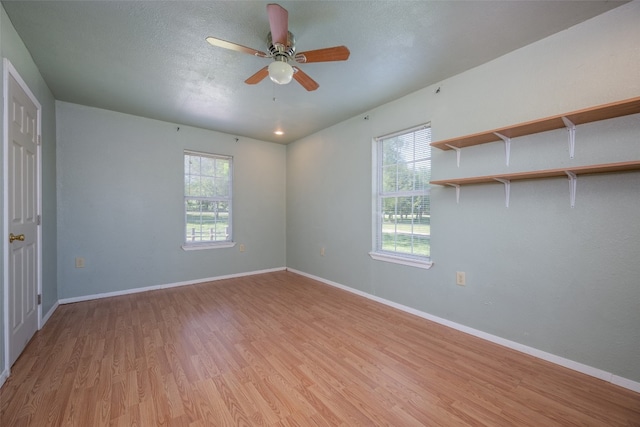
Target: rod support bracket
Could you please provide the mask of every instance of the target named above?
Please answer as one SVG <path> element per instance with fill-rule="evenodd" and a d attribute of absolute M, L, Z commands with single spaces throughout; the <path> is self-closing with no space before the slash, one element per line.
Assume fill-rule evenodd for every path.
<path fill-rule="evenodd" d="M 505 155 L 506 165 L 509 166 L 510 160 L 510 156 L 511 138 L 501 134 L 497 132 L 494 132 L 494 134 L 504 141 L 505 145 Z"/>
<path fill-rule="evenodd" d="M 453 187 L 456 189 L 456 203 L 459 204 L 460 192 L 460 186 L 459 184 L 447 183 L 446 185 Z"/>
<path fill-rule="evenodd" d="M 510 198 L 510 180 L 506 179 L 498 178 L 494 178 L 495 180 L 504 184 L 505 192 L 505 205 L 508 209 L 509 206 Z"/>
<path fill-rule="evenodd" d="M 444 144 L 448 147 L 456 151 L 457 163 L 457 167 L 460 167 L 461 149 L 460 147 L 452 146 L 454 145 Z"/>
<path fill-rule="evenodd" d="M 567 175 L 569 180 L 570 198 L 570 205 L 573 209 L 575 206 L 576 193 L 577 183 L 577 176 L 574 172 L 568 171 L 564 171 Z"/>
<path fill-rule="evenodd" d="M 562 119 L 567 129 L 568 133 L 568 140 L 569 146 L 570 158 L 573 159 L 575 154 L 575 138 L 576 128 L 575 124 L 571 122 L 568 118 L 564 117 L 562 117 Z"/>

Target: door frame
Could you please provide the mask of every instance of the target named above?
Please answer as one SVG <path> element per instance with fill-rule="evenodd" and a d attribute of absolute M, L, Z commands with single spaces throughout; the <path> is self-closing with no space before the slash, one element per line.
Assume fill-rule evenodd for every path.
<path fill-rule="evenodd" d="M 9 233 L 8 188 L 8 158 L 9 114 L 8 109 L 9 101 L 8 96 L 9 76 L 13 77 L 37 108 L 37 133 L 38 137 L 37 148 L 36 175 L 36 192 L 37 214 L 40 218 L 40 224 L 37 228 L 37 258 L 36 263 L 37 285 L 37 293 L 42 296 L 42 228 L 41 224 L 42 206 L 42 163 L 41 132 L 42 106 L 7 57 L 3 58 L 3 93 L 4 97 L 3 106 L 3 222 L 2 240 L 3 250 L 3 275 L 2 280 L 3 284 L 4 322 L 4 368 L 0 375 L 0 385 L 2 383 L 1 379 L 8 377 L 10 370 L 9 336 L 10 332 L 9 321 L 9 248 L 8 237 Z M 38 304 L 37 313 L 38 331 L 42 326 L 42 304 Z"/>

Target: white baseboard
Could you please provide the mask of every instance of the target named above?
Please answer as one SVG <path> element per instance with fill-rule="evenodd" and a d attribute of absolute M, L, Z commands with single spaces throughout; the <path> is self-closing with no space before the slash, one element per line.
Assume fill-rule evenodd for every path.
<path fill-rule="evenodd" d="M 58 307 L 59 306 L 59 302 L 57 301 L 51 308 L 43 317 L 41 322 L 40 329 L 44 326 Z"/>
<path fill-rule="evenodd" d="M 7 379 L 8 379 L 9 375 L 9 371 L 10 370 L 6 369 L 1 373 L 0 374 L 0 389 L 4 384 Z"/>
<path fill-rule="evenodd" d="M 640 382 L 638 382 L 615 375 L 609 372 L 568 359 L 531 347 L 497 336 L 460 324 L 430 314 L 401 304 L 396 303 L 338 283 L 291 268 L 286 268 L 290 272 L 304 276 L 320 282 L 349 292 L 386 305 L 423 318 L 506 347 L 532 356 L 567 368 L 611 383 L 624 388 L 640 393 Z"/>
<path fill-rule="evenodd" d="M 69 298 L 60 299 L 59 304 L 66 304 L 85 301 L 112 297 L 144 292 L 155 290 L 191 285 L 208 282 L 254 275 L 267 273 L 286 270 L 286 266 L 277 268 L 226 275 L 180 282 L 150 286 L 146 287 L 130 289 L 119 291 L 95 294 Z"/>
<path fill-rule="evenodd" d="M 626 378 L 615 375 L 612 375 L 611 383 L 624 388 L 640 393 L 640 382 L 633 381 Z"/>

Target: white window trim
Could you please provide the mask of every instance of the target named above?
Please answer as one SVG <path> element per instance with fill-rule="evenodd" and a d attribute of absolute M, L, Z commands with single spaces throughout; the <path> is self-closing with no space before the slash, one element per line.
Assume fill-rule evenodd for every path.
<path fill-rule="evenodd" d="M 217 249 L 230 248 L 235 246 L 237 242 L 230 241 L 232 242 L 208 243 L 199 243 L 185 244 L 181 245 L 181 248 L 186 251 L 202 250 L 213 249 Z"/>
<path fill-rule="evenodd" d="M 387 139 L 395 137 L 401 135 L 414 132 L 419 130 L 423 130 L 431 127 L 430 122 L 424 124 L 409 128 L 380 136 L 374 138 L 374 142 L 377 142 L 382 139 Z"/>
<path fill-rule="evenodd" d="M 368 253 L 372 259 L 379 261 L 387 262 L 409 266 L 425 269 L 429 269 L 435 264 L 431 261 L 416 259 L 406 256 L 401 256 L 389 254 L 381 252 L 375 252 L 373 251 Z"/>
<path fill-rule="evenodd" d="M 378 140 L 389 138 L 407 133 L 429 128 L 432 124 L 429 122 L 424 124 L 384 135 L 372 138 L 372 171 L 374 171 L 372 182 L 372 244 L 374 249 L 369 252 L 369 256 L 374 260 L 425 269 L 430 269 L 434 264 L 431 258 L 423 259 L 409 255 L 394 254 L 376 250 L 377 245 L 376 238 L 378 231 L 378 180 L 380 179 L 378 168 Z"/>

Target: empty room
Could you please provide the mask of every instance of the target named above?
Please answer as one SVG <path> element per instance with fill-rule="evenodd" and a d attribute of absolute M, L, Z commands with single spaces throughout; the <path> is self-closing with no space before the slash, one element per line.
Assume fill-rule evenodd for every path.
<path fill-rule="evenodd" d="M 0 52 L 3 74 L 1 179 L 0 426 L 640 426 L 640 0 L 630 1 L 192 1 L 49 1 L 0 1 Z"/>

